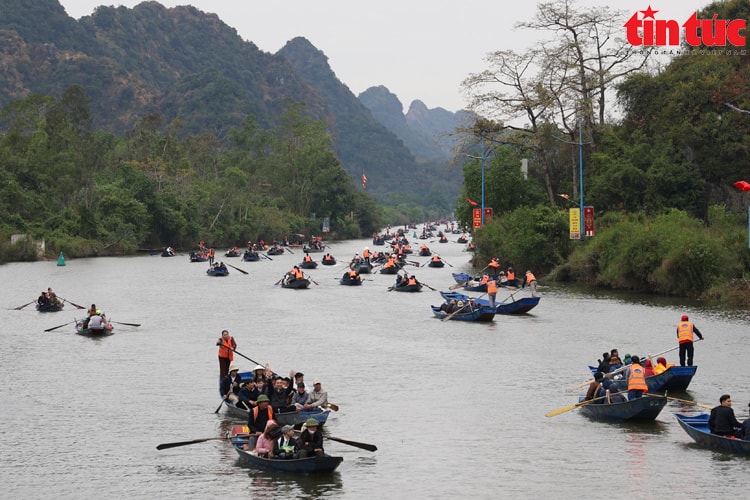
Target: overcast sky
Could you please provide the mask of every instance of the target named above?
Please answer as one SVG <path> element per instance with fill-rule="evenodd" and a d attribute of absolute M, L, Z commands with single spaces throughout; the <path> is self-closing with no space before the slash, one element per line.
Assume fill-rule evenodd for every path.
<path fill-rule="evenodd" d="M 275 53 L 289 40 L 297 36 L 305 37 L 328 57 L 329 64 L 339 79 L 356 95 L 373 86 L 382 85 L 398 96 L 406 111 L 413 100 L 420 99 L 430 108 L 442 107 L 454 112 L 467 106 L 459 85 L 470 73 L 477 73 L 486 68 L 485 55 L 496 50 L 512 49 L 520 51 L 542 41 L 545 35 L 513 28 L 517 22 L 531 20 L 537 9 L 537 1 L 469 0 L 380 0 L 372 3 L 348 0 L 160 0 L 164 6 L 192 5 L 204 12 L 217 14 L 222 21 L 235 29 L 244 40 L 253 41 L 262 51 Z M 709 0 L 577 0 L 577 6 L 604 6 L 625 11 L 628 17 L 638 10 L 644 10 L 650 5 L 658 12 L 656 19 L 684 21 L 694 12 L 710 4 Z M 69 15 L 76 19 L 89 15 L 100 5 L 135 7 L 142 0 L 59 0 Z"/>

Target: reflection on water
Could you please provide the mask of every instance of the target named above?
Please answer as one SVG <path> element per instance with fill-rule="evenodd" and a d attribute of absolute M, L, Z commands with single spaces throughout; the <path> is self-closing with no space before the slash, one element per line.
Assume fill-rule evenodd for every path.
<path fill-rule="evenodd" d="M 301 256 L 287 254 L 254 263 L 230 261 L 250 274 L 235 272 L 220 280 L 205 276 L 205 266 L 179 258 L 142 257 L 70 260 L 62 270 L 49 263 L 23 263 L 1 266 L 0 316 L 4 329 L 0 352 L 0 435 L 6 446 L 0 468 L 0 483 L 7 498 L 37 498 L 40 491 L 54 491 L 56 498 L 210 498 L 238 496 L 256 498 L 512 498 L 555 495 L 564 498 L 590 497 L 599 478 L 617 485 L 606 489 L 608 498 L 630 498 L 633 491 L 664 492 L 682 498 L 742 496 L 748 460 L 697 448 L 674 420 L 673 414 L 705 410 L 672 400 L 653 423 L 645 424 L 609 424 L 590 420 L 575 409 L 547 419 L 546 412 L 573 404 L 579 395 L 564 390 L 592 377 L 586 367 L 611 348 L 640 356 L 676 347 L 674 326 L 682 313 L 690 314 L 707 339 L 696 345 L 697 373 L 688 392 L 670 395 L 712 406 L 725 391 L 739 401 L 750 401 L 750 375 L 745 364 L 750 348 L 746 318 L 699 303 L 656 296 L 635 296 L 543 282 L 541 304 L 527 316 L 497 316 L 489 326 L 435 320 L 429 306 L 442 302 L 438 292 L 388 293 L 393 277 L 373 273 L 360 288 L 337 284 L 344 265 L 310 271 L 319 285 L 304 291 L 287 290 L 273 285 Z M 300 369 L 309 381 L 319 377 L 340 411 L 330 415 L 325 434 L 379 446 L 375 453 L 329 440 L 325 450 L 345 459 L 335 473 L 321 476 L 299 476 L 244 467 L 228 440 L 216 440 L 158 451 L 156 444 L 224 436 L 237 421 L 214 411 L 218 405 L 216 339 L 224 327 L 233 334 L 242 353 L 282 373 Z M 114 335 L 98 340 L 77 336 L 71 326 L 44 334 L 43 330 L 72 320 L 76 310 L 53 314 L 8 310 L 33 299 L 48 286 L 79 304 L 96 302 L 116 321 L 140 323 L 141 328 L 118 325 Z M 468 256 L 459 244 L 443 244 L 439 251 L 456 269 L 412 268 L 410 272 L 440 291 L 455 284 L 449 271 L 467 271 Z M 371 241 L 335 242 L 333 256 L 346 262 Z M 30 453 L 40 433 L 49 452 Z M 235 359 L 241 370 L 252 369 L 250 361 Z M 676 361 L 675 351 L 667 353 L 668 362 Z"/>

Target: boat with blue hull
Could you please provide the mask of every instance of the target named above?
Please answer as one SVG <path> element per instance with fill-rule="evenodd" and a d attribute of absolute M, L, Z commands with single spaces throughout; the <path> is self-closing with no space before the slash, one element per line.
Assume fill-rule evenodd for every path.
<path fill-rule="evenodd" d="M 430 305 L 431 309 L 433 312 L 434 316 L 442 320 L 446 318 L 450 320 L 477 322 L 492 322 L 496 313 L 493 308 L 487 307 L 483 307 L 470 311 L 455 314 L 446 312 L 447 311 L 442 310 L 440 306 Z"/>
<path fill-rule="evenodd" d="M 646 377 L 646 382 L 650 393 L 666 391 L 686 391 L 691 381 L 697 370 L 697 366 L 671 366 L 662 373 Z M 627 380 L 615 380 L 619 391 L 627 388 Z M 589 366 L 590 371 L 595 374 L 597 367 Z"/>
<path fill-rule="evenodd" d="M 606 403 L 601 400 L 595 400 L 580 407 L 581 411 L 592 419 L 610 421 L 650 421 L 655 420 L 667 403 L 666 397 L 658 396 L 645 395 L 639 398 L 621 402 Z M 579 402 L 585 402 L 584 398 L 580 398 Z"/>
<path fill-rule="evenodd" d="M 539 304 L 540 297 L 523 297 L 525 298 L 515 299 L 511 302 L 503 301 L 495 304 L 495 310 L 496 314 L 508 315 L 525 314 L 531 310 Z M 466 301 L 470 296 L 455 292 L 448 292 L 440 291 L 441 295 L 446 300 L 461 300 Z M 489 300 L 476 297 L 474 300 L 483 306 L 489 306 Z"/>
<path fill-rule="evenodd" d="M 675 416 L 679 424 L 692 439 L 699 445 L 705 448 L 725 452 L 746 455 L 750 456 L 750 441 L 746 440 L 733 438 L 712 434 L 709 429 L 708 422 L 710 415 L 707 413 L 693 416 L 681 414 L 676 414 Z"/>
<path fill-rule="evenodd" d="M 242 462 L 247 465 L 258 468 L 283 472 L 301 474 L 331 473 L 339 466 L 344 458 L 327 455 L 302 458 L 278 459 L 261 457 L 252 453 L 258 436 L 251 436 L 247 426 L 235 425 L 232 429 L 230 436 L 231 441 Z"/>
<path fill-rule="evenodd" d="M 206 272 L 208 276 L 217 277 L 224 277 L 229 275 L 228 267 L 224 266 L 224 267 L 218 265 L 208 268 Z"/>

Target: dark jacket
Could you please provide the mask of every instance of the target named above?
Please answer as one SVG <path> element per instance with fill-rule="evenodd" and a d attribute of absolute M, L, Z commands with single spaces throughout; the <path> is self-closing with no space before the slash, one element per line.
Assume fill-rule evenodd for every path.
<path fill-rule="evenodd" d="M 223 398 L 231 390 L 234 394 L 238 394 L 240 390 L 239 383 L 240 385 L 240 378 L 239 373 L 233 380 L 230 374 L 223 378 L 220 385 L 220 392 Z"/>
<path fill-rule="evenodd" d="M 320 429 L 316 429 L 316 433 L 312 433 L 306 428 L 300 435 L 297 439 L 297 445 L 300 450 L 306 450 L 310 453 L 313 453 L 315 449 L 323 449 L 323 437 Z"/>
<path fill-rule="evenodd" d="M 713 408 L 711 411 L 709 419 L 709 428 L 712 433 L 722 435 L 733 434 L 735 428 L 739 428 L 742 424 L 737 421 L 733 410 L 731 407 L 719 405 Z"/>

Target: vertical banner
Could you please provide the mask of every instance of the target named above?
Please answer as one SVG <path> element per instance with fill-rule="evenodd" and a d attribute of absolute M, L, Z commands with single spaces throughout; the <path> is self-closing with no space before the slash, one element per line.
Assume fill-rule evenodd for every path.
<path fill-rule="evenodd" d="M 580 208 L 569 208 L 570 235 L 570 239 L 581 239 L 580 230 Z"/>
<path fill-rule="evenodd" d="M 484 218 L 485 224 L 487 223 L 492 216 L 493 214 L 493 209 L 488 207 L 485 207 L 484 210 Z"/>
<path fill-rule="evenodd" d="M 472 210 L 473 220 L 473 226 L 474 228 L 481 227 L 482 213 L 482 209 L 480 208 L 475 208 Z"/>
<path fill-rule="evenodd" d="M 323 233 L 327 233 L 330 232 L 330 221 L 329 217 L 325 217 L 323 218 L 322 227 L 322 231 Z"/>
<path fill-rule="evenodd" d="M 595 235 L 594 224 L 594 207 L 590 206 L 586 206 L 584 209 L 584 233 L 586 237 L 592 237 Z"/>

